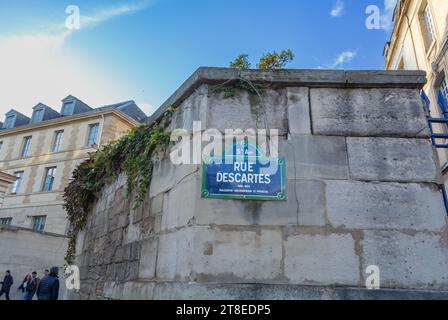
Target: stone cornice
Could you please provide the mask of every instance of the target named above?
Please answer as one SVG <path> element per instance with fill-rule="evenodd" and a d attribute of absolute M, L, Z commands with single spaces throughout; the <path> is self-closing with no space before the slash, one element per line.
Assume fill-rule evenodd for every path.
<path fill-rule="evenodd" d="M 243 70 L 228 68 L 200 67 L 148 118 L 148 123 L 151 124 L 161 118 L 167 109 L 171 106 L 177 106 L 192 93 L 202 84 L 217 84 L 235 81 L 240 78 L 259 84 L 268 85 L 273 88 L 290 87 L 294 86 L 299 87 L 349 88 L 407 88 L 422 89 L 426 82 L 426 73 L 423 71 L 358 71 L 334 70 L 297 70 L 293 69 L 277 70 Z"/>

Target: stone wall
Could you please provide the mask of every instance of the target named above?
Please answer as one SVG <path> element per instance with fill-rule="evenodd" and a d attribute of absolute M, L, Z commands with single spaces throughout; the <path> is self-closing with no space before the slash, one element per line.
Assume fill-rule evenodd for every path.
<path fill-rule="evenodd" d="M 1 239 L 0 250 L 0 274 L 3 280 L 5 270 L 10 270 L 14 280 L 14 284 L 10 292 L 11 299 L 16 300 L 21 300 L 22 296 L 21 291 L 17 290 L 26 274 L 31 274 L 31 272 L 36 271 L 41 279 L 45 269 L 49 269 L 53 266 L 60 266 L 60 298 L 64 297 L 66 292 L 65 285 L 65 281 L 62 276 L 63 271 L 62 267 L 65 263 L 63 258 L 67 248 L 67 240 L 65 236 L 55 234 L 35 232 L 31 230 L 23 228 L 8 226 L 0 226 L 0 235 Z"/>
<path fill-rule="evenodd" d="M 132 200 L 126 197 L 124 175 L 108 186 L 90 214 L 87 226 L 78 238 L 76 263 L 81 267 L 81 290 L 70 297 L 83 299 L 246 298 L 396 298 L 448 296 L 448 241 L 447 215 L 438 185 L 441 179 L 437 156 L 429 141 L 426 118 L 419 96 L 419 89 L 424 83 L 424 74 L 417 72 L 272 71 L 237 71 L 229 69 L 200 68 L 149 120 L 154 121 L 170 104 L 180 106 L 172 119 L 172 128 L 192 129 L 192 120 L 201 120 L 203 128 L 230 129 L 264 128 L 266 123 L 280 132 L 279 154 L 286 158 L 287 202 L 271 202 L 209 199 L 201 199 L 201 171 L 199 165 L 173 165 L 167 156 L 156 162 L 150 191 L 140 209 L 132 210 Z M 245 91 L 240 91 L 233 97 L 225 99 L 223 93 L 211 93 L 209 86 L 238 76 L 270 87 L 262 92 L 262 102 Z M 365 291 L 366 267 L 376 264 L 380 269 L 381 291 Z"/>

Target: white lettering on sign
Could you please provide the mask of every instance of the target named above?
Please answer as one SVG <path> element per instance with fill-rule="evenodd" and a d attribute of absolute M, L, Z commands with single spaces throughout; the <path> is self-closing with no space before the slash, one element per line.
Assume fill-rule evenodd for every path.
<path fill-rule="evenodd" d="M 236 171 L 249 172 L 253 172 L 253 163 L 247 162 L 248 163 L 243 163 L 235 162 L 234 165 L 234 170 Z"/>
<path fill-rule="evenodd" d="M 266 174 L 238 173 L 217 172 L 216 179 L 217 182 L 230 183 L 241 183 L 262 184 L 270 184 L 271 180 L 270 175 Z"/>

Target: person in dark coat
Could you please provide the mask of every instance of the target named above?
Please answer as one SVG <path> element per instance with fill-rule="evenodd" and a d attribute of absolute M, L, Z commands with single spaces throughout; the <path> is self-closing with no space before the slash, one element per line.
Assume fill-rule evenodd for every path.
<path fill-rule="evenodd" d="M 2 286 L 1 290 L 0 291 L 0 297 L 4 294 L 5 294 L 6 300 L 10 300 L 9 294 L 11 286 L 13 285 L 13 278 L 11 275 L 10 270 L 7 270 L 3 281 L 1 282 L 0 283 Z"/>
<path fill-rule="evenodd" d="M 58 300 L 59 289 L 59 285 L 58 272 L 59 271 L 58 267 L 51 267 L 49 275 L 45 276 L 41 279 L 37 288 L 37 296 L 38 300 Z"/>

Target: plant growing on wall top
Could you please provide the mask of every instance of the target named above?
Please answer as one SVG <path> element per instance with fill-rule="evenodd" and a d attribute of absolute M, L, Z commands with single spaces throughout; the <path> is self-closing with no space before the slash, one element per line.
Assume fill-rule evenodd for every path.
<path fill-rule="evenodd" d="M 170 141 L 170 133 L 165 129 L 170 122 L 174 108 L 169 108 L 160 122 L 150 126 L 142 125 L 134 128 L 127 134 L 99 150 L 82 163 L 74 170 L 72 179 L 64 191 L 64 207 L 67 212 L 68 219 L 72 227 L 65 259 L 68 264 L 72 263 L 75 257 L 76 239 L 77 234 L 85 225 L 91 206 L 98 198 L 105 185 L 117 177 L 122 172 L 127 175 L 127 188 L 128 196 L 131 192 L 135 193 L 135 209 L 142 203 L 151 183 L 154 156 L 157 151 L 167 146 Z"/>
<path fill-rule="evenodd" d="M 292 51 L 289 49 L 288 50 L 284 50 L 279 53 L 275 51 L 271 53 L 265 53 L 260 60 L 257 66 L 258 69 L 282 69 L 286 67 L 286 65 L 294 59 L 294 55 Z"/>
<path fill-rule="evenodd" d="M 283 50 L 279 53 L 275 51 L 264 54 L 260 59 L 257 65 L 258 69 L 268 70 L 279 69 L 284 69 L 287 65 L 289 63 L 294 60 L 294 53 L 289 49 Z M 232 68 L 240 69 L 242 70 L 246 69 L 250 69 L 251 65 L 249 61 L 249 56 L 246 54 L 241 54 L 233 60 L 229 65 Z"/>
<path fill-rule="evenodd" d="M 251 66 L 251 62 L 250 64 L 248 57 L 250 57 L 246 54 L 241 54 L 236 58 L 232 62 L 231 61 L 229 65 L 231 68 L 242 69 L 249 69 Z"/>
<path fill-rule="evenodd" d="M 239 90 L 248 92 L 252 96 L 260 96 L 260 93 L 263 91 L 263 87 L 239 76 L 237 79 L 227 81 L 221 84 L 213 85 L 209 86 L 209 92 L 214 93 L 224 93 L 224 97 L 225 99 L 234 97 Z M 257 65 L 258 69 L 268 70 L 283 69 L 294 59 L 294 53 L 289 49 L 283 50 L 279 53 L 275 51 L 269 53 L 265 53 L 260 59 Z M 251 65 L 248 54 L 241 54 L 235 58 L 229 65 L 232 68 L 243 70 L 250 69 Z"/>

